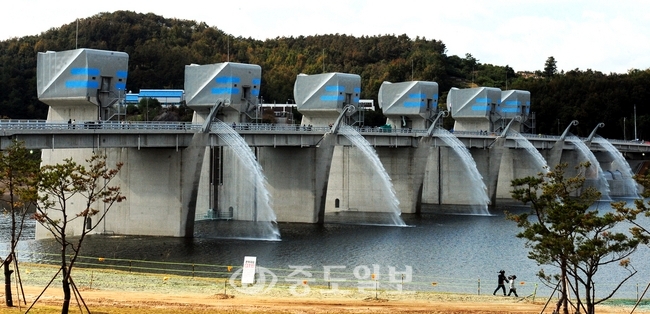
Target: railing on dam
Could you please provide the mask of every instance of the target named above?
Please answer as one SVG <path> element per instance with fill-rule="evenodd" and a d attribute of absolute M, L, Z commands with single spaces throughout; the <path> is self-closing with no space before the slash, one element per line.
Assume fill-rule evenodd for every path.
<path fill-rule="evenodd" d="M 103 143 L 110 147 L 187 147 L 194 133 L 200 132 L 202 125 L 197 123 L 173 121 L 62 121 L 50 122 L 43 120 L 0 120 L 0 133 L 3 142 L 0 146 L 4 147 L 10 144 L 10 139 L 19 139 L 26 142 L 32 140 L 32 148 L 71 148 L 76 145 L 80 147 L 97 147 Z M 317 144 L 325 133 L 330 132 L 330 127 L 321 126 L 255 123 L 232 123 L 231 127 L 246 138 L 247 143 L 252 146 L 294 146 L 309 147 Z M 372 146 L 405 147 L 417 146 L 418 139 L 427 135 L 427 129 L 400 129 L 381 127 L 358 127 L 354 128 L 370 141 Z M 468 147 L 488 148 L 500 134 L 484 131 L 450 131 Z M 616 140 L 608 140 L 622 152 L 650 152 L 650 146 L 647 142 Z M 549 149 L 560 137 L 556 135 L 534 134 L 521 133 L 538 149 Z M 210 145 L 221 145 L 213 140 Z M 508 147 L 516 147 L 515 143 Z"/>
<path fill-rule="evenodd" d="M 201 129 L 201 125 L 187 122 L 150 121 L 146 122 L 140 121 L 86 121 L 64 122 L 48 122 L 44 120 L 0 120 L 0 130 L 14 131 L 35 130 L 71 131 L 72 130 L 150 130 L 154 131 L 167 130 L 188 130 L 197 131 Z"/>

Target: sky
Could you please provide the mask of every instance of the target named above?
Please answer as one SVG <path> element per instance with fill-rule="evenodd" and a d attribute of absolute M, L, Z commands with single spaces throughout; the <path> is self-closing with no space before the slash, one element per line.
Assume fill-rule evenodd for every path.
<path fill-rule="evenodd" d="M 263 39 L 304 35 L 343 34 L 355 36 L 407 35 L 413 39 L 417 37 L 442 41 L 446 46 L 448 55 L 457 55 L 463 58 L 468 52 L 481 63 L 512 67 L 516 71 L 529 71 L 542 70 L 547 59 L 552 56 L 556 59 L 558 71 L 585 70 L 589 69 L 606 73 L 626 73 L 631 69 L 650 69 L 650 0 L 591 1 L 575 0 L 456 0 L 446 1 L 424 0 L 417 1 L 409 0 L 394 1 L 338 0 L 315 1 L 297 0 L 179 1 L 117 0 L 92 2 L 73 0 L 18 0 L 4 3 L 0 15 L 0 40 L 38 34 L 102 12 L 125 10 L 141 13 L 152 13 L 168 18 L 176 18 L 206 23 L 236 37 Z"/>

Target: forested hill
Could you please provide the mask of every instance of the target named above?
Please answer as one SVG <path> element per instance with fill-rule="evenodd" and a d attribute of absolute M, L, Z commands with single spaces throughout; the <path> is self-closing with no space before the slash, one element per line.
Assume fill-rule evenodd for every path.
<path fill-rule="evenodd" d="M 540 62 L 539 69 L 514 69 L 506 65 L 502 66 L 481 63 L 470 54 L 463 56 L 447 56 L 445 44 L 439 40 L 390 35 L 355 37 L 341 34 L 292 37 L 280 37 L 263 41 L 233 36 L 205 23 L 187 20 L 169 19 L 152 14 L 142 14 L 126 11 L 119 11 L 112 13 L 103 13 L 78 21 L 78 38 L 76 21 L 44 32 L 38 35 L 0 41 L 0 116 L 13 119 L 46 118 L 47 106 L 37 101 L 36 90 L 36 57 L 38 52 L 71 50 L 77 47 L 121 51 L 129 53 L 129 76 L 126 89 L 135 92 L 142 88 L 183 88 L 184 66 L 190 64 L 208 64 L 228 61 L 257 64 L 262 67 L 262 95 L 264 102 L 285 103 L 293 98 L 293 86 L 298 73 L 315 74 L 325 72 L 339 72 L 359 74 L 362 80 L 362 98 L 376 99 L 382 81 L 399 82 L 413 80 L 436 81 L 439 85 L 442 104 L 450 87 L 490 86 L 504 89 L 523 89 L 531 92 L 532 110 L 537 114 L 537 133 L 555 134 L 572 120 L 579 120 L 577 135 L 586 136 L 597 123 L 603 122 L 607 125 L 597 133 L 609 138 L 623 138 L 624 116 L 627 139 L 634 137 L 634 108 L 635 104 L 638 138 L 650 138 L 650 109 L 647 103 L 650 98 L 650 69 L 631 70 L 626 74 L 606 74 L 590 70 L 576 70 L 557 74 L 553 57 Z M 519 75 L 516 71 L 529 71 L 528 76 Z"/>

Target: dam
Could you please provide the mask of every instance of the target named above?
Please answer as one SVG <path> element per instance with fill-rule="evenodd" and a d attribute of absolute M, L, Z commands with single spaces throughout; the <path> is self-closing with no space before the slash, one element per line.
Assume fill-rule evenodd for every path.
<path fill-rule="evenodd" d="M 323 223 L 336 216 L 356 217 L 366 213 L 381 215 L 387 213 L 387 206 L 396 206 L 401 213 L 417 213 L 426 205 L 451 205 L 455 208 L 466 208 L 469 214 L 485 214 L 487 207 L 509 199 L 510 179 L 539 174 L 541 159 L 549 168 L 566 161 L 570 168 L 587 159 L 598 161 L 598 169 L 588 174 L 588 183 L 597 186 L 605 182 L 607 197 L 635 196 L 629 183 L 632 174 L 646 167 L 645 155 L 650 149 L 646 144 L 604 140 L 596 136 L 597 126 L 588 138 L 576 138 L 569 130 L 579 122 L 571 122 L 561 136 L 530 134 L 530 92 L 484 87 L 451 90 L 447 98 L 447 111 L 439 110 L 438 83 L 422 81 L 383 83 L 378 94 L 379 105 L 387 119 L 386 127 L 376 128 L 365 127 L 358 107 L 361 93 L 361 76 L 347 73 L 300 74 L 296 78 L 293 95 L 302 118 L 300 125 L 276 125 L 260 123 L 255 114 L 259 104 L 262 68 L 258 65 L 230 63 L 185 66 L 186 104 L 195 111 L 192 123 L 116 123 L 128 76 L 128 55 L 124 53 L 89 49 L 38 53 L 37 90 L 39 99 L 50 107 L 45 122 L 4 123 L 0 145 L 4 147 L 13 139 L 24 141 L 28 148 L 42 148 L 42 164 L 56 164 L 69 157 L 81 162 L 97 152 L 107 155 L 109 164 L 123 162 L 124 166 L 113 184 L 120 186 L 127 200 L 114 206 L 106 216 L 103 226 L 94 231 L 105 234 L 193 237 L 194 222 L 200 220 L 222 220 L 226 223 L 250 222 L 256 225 L 279 222 Z M 456 121 L 453 130 L 441 129 L 442 120 L 450 116 Z M 350 133 L 371 149 L 365 154 L 346 133 Z M 36 238 L 48 237 L 46 230 L 37 227 Z M 226 139 L 234 136 L 242 139 L 236 145 Z M 375 154 L 379 164 L 369 161 L 368 154 Z M 74 233 L 80 233 L 84 225 L 73 226 Z M 386 198 L 386 191 L 394 191 L 394 197 Z"/>

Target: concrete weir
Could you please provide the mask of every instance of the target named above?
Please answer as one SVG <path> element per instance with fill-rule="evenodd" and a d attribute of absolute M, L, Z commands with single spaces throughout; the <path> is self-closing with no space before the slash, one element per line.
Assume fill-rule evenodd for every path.
<path fill-rule="evenodd" d="M 335 216 L 342 219 L 379 214 L 386 201 L 378 185 L 378 173 L 369 170 L 368 161 L 349 139 L 337 132 L 342 124 L 354 126 L 374 150 L 394 189 L 401 213 L 418 213 L 426 206 L 436 208 L 446 204 L 450 208 L 496 205 L 501 199 L 510 199 L 510 180 L 539 173 L 539 159 L 545 159 L 550 167 L 568 161 L 570 169 L 582 159 L 575 145 L 566 139 L 569 127 L 561 137 L 508 137 L 508 130 L 530 135 L 530 93 L 523 91 L 503 91 L 493 88 L 451 89 L 448 98 L 449 113 L 438 111 L 438 84 L 419 81 L 381 84 L 379 104 L 388 122 L 380 128 L 363 128 L 363 116 L 359 110 L 361 78 L 356 74 L 328 73 L 313 75 L 298 75 L 293 89 L 297 110 L 304 116 L 299 126 L 260 125 L 258 113 L 261 73 L 260 66 L 227 62 L 207 65 L 190 65 L 185 68 L 185 92 L 187 105 L 195 111 L 192 125 L 202 129 L 192 134 L 192 140 L 179 144 L 156 147 L 103 147 L 78 144 L 78 148 L 44 149 L 42 153 L 43 164 L 56 164 L 69 157 L 80 163 L 95 153 L 107 154 L 109 164 L 123 162 L 124 166 L 113 183 L 120 186 L 128 200 L 114 206 L 97 232 L 107 234 L 191 237 L 195 235 L 195 221 L 222 219 L 224 223 L 255 222 L 256 218 L 243 212 L 257 205 L 257 195 L 244 201 L 237 190 L 248 182 L 237 178 L 238 168 L 235 154 L 211 127 L 216 120 L 224 122 L 243 138 L 266 178 L 265 188 L 272 197 L 272 209 L 278 222 L 325 223 Z M 128 54 L 86 49 L 38 54 L 38 98 L 50 106 L 47 121 L 53 123 L 71 121 L 71 127 L 124 118 L 115 108 L 125 91 Z M 592 144 L 594 155 L 610 175 L 610 182 L 619 179 L 612 146 Z M 447 113 L 455 119 L 454 130 L 442 130 L 457 144 L 448 144 L 437 131 Z M 468 169 L 462 157 L 475 164 L 476 176 L 468 176 Z M 622 195 L 615 189 L 631 189 L 628 184 L 612 184 L 612 195 Z M 638 151 L 637 158 L 649 148 L 636 143 L 629 151 Z M 76 211 L 82 202 L 73 198 L 69 204 Z M 80 234 L 84 224 L 73 225 L 73 234 Z M 123 134 L 102 134 L 109 142 Z M 37 228 L 37 238 L 49 236 L 43 228 Z M 80 140 L 69 131 L 70 143 Z M 466 156 L 458 156 L 460 145 Z M 541 154 L 531 154 L 530 149 L 537 149 Z M 524 150 L 520 141 L 528 141 Z M 101 212 L 103 204 L 94 204 Z M 255 185 L 243 187 L 255 190 Z"/>

